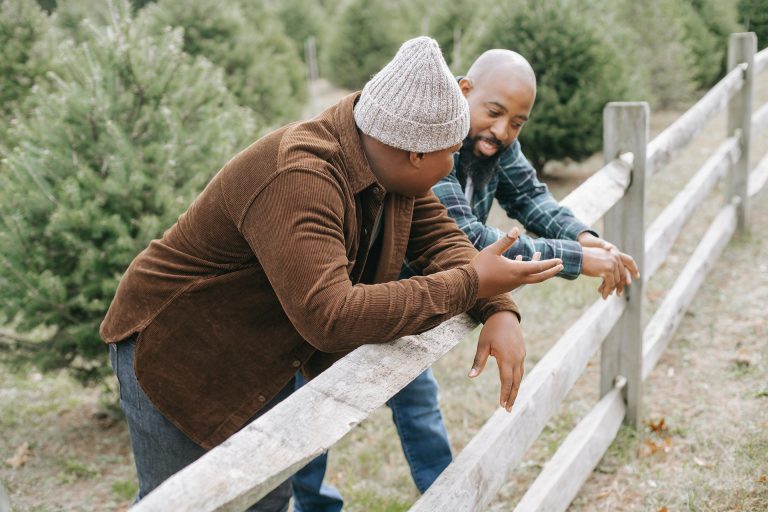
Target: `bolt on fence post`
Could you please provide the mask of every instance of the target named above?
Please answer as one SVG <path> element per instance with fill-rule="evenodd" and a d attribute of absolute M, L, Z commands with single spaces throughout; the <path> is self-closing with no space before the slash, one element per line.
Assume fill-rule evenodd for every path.
<path fill-rule="evenodd" d="M 630 183 L 623 198 L 604 216 L 605 239 L 617 245 L 621 251 L 631 255 L 638 265 L 642 277 L 644 270 L 645 241 L 644 236 L 646 157 L 649 128 L 649 108 L 647 102 L 611 102 L 606 105 L 603 114 L 604 159 L 608 163 L 619 157 L 622 153 L 629 152 L 633 153 L 633 165 Z M 601 397 L 612 389 L 618 376 L 623 376 L 628 381 L 622 392 L 628 407 L 624 423 L 636 428 L 640 427 L 642 391 L 643 328 L 642 321 L 643 279 L 633 277 L 633 283 L 629 288 L 625 288 L 623 298 L 628 302 L 625 311 L 603 344 L 601 352 Z"/>
<path fill-rule="evenodd" d="M 741 155 L 738 161 L 731 167 L 727 181 L 726 202 L 730 202 L 734 196 L 739 197 L 741 201 L 737 208 L 737 228 L 740 233 L 745 233 L 749 229 L 748 216 L 748 185 L 750 169 L 751 131 L 753 96 L 754 70 L 754 56 L 757 50 L 757 39 L 754 32 L 731 34 L 729 38 L 728 51 L 728 71 L 746 62 L 748 66 L 744 73 L 744 82 L 740 91 L 731 99 L 728 110 L 728 137 L 734 136 L 737 132 L 741 133 L 740 143 Z"/>

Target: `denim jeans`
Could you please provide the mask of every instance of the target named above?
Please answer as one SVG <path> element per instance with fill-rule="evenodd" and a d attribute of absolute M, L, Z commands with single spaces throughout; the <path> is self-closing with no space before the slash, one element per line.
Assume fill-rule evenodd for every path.
<path fill-rule="evenodd" d="M 393 419 L 400 438 L 403 451 L 408 462 L 413 480 L 420 492 L 425 492 L 452 460 L 450 445 L 438 402 L 438 386 L 431 369 L 427 369 L 387 402 L 392 412 Z M 341 497 L 336 489 L 322 482 L 326 470 L 327 453 L 317 457 L 292 477 L 295 512 L 339 512 L 343 504 Z M 305 382 L 298 373 L 296 380 L 297 389 Z"/>
<path fill-rule="evenodd" d="M 166 419 L 154 406 L 139 386 L 135 376 L 133 366 L 136 335 L 110 346 L 110 361 L 119 383 L 121 407 L 127 419 L 139 486 L 136 502 L 144 497 L 169 477 L 204 455 L 207 451 L 188 438 L 185 434 Z M 291 493 L 290 480 L 286 480 L 247 510 L 262 512 L 287 512 Z M 292 380 L 283 390 L 251 419 L 255 419 L 292 393 L 295 385 Z"/>

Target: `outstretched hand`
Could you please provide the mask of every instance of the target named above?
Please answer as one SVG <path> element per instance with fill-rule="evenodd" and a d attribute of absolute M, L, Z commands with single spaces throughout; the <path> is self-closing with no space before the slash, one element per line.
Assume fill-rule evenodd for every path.
<path fill-rule="evenodd" d="M 604 300 L 615 290 L 618 296 L 623 292 L 624 286 L 631 284 L 633 275 L 636 279 L 640 278 L 639 270 L 635 261 L 630 255 L 620 252 L 614 244 L 597 237 L 585 231 L 577 239 L 583 249 L 582 273 L 592 277 L 601 277 L 603 280 L 598 290 Z"/>
<path fill-rule="evenodd" d="M 490 355 L 496 359 L 499 368 L 500 388 L 499 404 L 509 412 L 516 399 L 524 372 L 524 363 L 526 352 L 518 317 L 513 312 L 503 311 L 491 315 L 486 321 L 480 333 L 478 340 L 477 348 L 472 367 L 469 373 L 469 378 L 474 378 L 482 372 Z"/>
<path fill-rule="evenodd" d="M 562 260 L 556 258 L 542 261 L 533 260 L 525 262 L 519 259 L 511 260 L 505 257 L 504 253 L 516 242 L 519 236 L 518 228 L 513 228 L 510 232 L 478 253 L 470 263 L 475 269 L 479 277 L 478 298 L 486 298 L 510 291 L 524 284 L 538 283 L 546 280 L 556 275 L 563 269 Z"/>

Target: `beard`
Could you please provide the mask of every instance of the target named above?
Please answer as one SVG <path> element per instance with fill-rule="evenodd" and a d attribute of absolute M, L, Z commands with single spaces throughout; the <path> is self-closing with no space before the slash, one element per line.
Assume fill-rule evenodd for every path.
<path fill-rule="evenodd" d="M 478 136 L 473 138 L 467 137 L 464 141 L 459 151 L 459 159 L 457 169 L 457 173 L 461 182 L 466 183 L 467 178 L 471 177 L 475 190 L 482 190 L 491 180 L 495 174 L 498 162 L 503 152 L 511 146 L 509 145 L 502 145 L 497 139 Z M 479 156 L 475 155 L 474 150 L 476 142 L 481 139 L 497 146 L 497 151 L 491 157 Z"/>

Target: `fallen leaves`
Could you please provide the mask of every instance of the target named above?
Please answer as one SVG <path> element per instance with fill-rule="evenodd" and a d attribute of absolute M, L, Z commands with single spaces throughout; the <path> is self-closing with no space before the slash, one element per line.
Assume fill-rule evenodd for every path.
<path fill-rule="evenodd" d="M 647 424 L 652 433 L 658 433 L 667 432 L 668 428 L 665 423 L 665 419 L 666 418 L 662 417 L 655 422 L 653 420 L 649 420 Z"/>
<path fill-rule="evenodd" d="M 23 466 L 31 457 L 31 451 L 28 442 L 23 442 L 17 449 L 14 455 L 10 458 L 4 461 L 14 469 L 17 469 Z"/>
<path fill-rule="evenodd" d="M 644 439 L 639 455 L 642 456 L 652 456 L 659 452 L 662 453 L 670 453 L 672 450 L 672 439 L 668 436 L 662 440 L 655 441 L 655 440 L 648 438 Z"/>
<path fill-rule="evenodd" d="M 709 469 L 713 467 L 715 465 L 698 457 L 694 457 L 694 463 L 699 466 L 702 467 Z"/>

